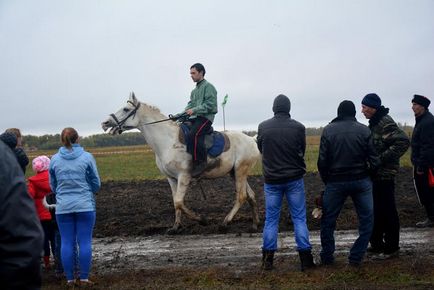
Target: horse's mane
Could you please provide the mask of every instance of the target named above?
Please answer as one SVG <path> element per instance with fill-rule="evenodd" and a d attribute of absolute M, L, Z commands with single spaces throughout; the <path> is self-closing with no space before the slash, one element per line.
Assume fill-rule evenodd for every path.
<path fill-rule="evenodd" d="M 152 111 L 156 113 L 158 113 L 162 114 L 159 108 L 153 105 L 148 104 L 141 102 L 140 102 L 142 105 L 148 108 Z"/>

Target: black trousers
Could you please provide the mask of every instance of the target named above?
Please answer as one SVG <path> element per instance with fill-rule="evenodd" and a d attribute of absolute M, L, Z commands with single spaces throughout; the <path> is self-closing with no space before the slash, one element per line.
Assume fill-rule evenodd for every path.
<path fill-rule="evenodd" d="M 194 165 L 204 162 L 206 162 L 207 158 L 207 154 L 204 142 L 205 135 L 212 130 L 212 122 L 204 117 L 199 117 L 189 120 L 191 123 L 187 146 L 187 150 L 192 156 Z"/>
<path fill-rule="evenodd" d="M 399 217 L 396 206 L 395 197 L 395 183 L 393 179 L 391 180 L 383 180 L 373 181 L 373 192 L 374 214 L 374 226 L 370 241 L 372 247 L 382 251 L 386 254 L 389 254 L 399 249 L 399 238 L 400 226 Z"/>
<path fill-rule="evenodd" d="M 51 247 L 51 252 L 54 256 L 56 252 L 55 251 L 55 246 L 56 248 L 55 241 L 55 225 L 53 221 L 51 220 L 42 220 L 41 223 L 44 233 L 44 256 L 50 256 L 50 249 Z"/>
<path fill-rule="evenodd" d="M 427 215 L 427 216 L 430 220 L 434 221 L 434 188 L 429 187 L 428 180 L 428 175 L 426 171 L 421 175 L 417 174 L 415 170 L 414 172 L 414 177 L 415 185 L 419 199 L 421 203 L 425 208 Z"/>

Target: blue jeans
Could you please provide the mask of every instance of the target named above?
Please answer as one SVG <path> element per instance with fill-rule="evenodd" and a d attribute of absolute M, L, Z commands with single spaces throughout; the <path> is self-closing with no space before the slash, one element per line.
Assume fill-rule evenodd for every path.
<path fill-rule="evenodd" d="M 321 219 L 321 241 L 322 249 L 320 254 L 322 263 L 327 264 L 333 263 L 334 259 L 333 255 L 335 250 L 334 231 L 336 227 L 336 221 L 341 210 L 348 196 L 351 197 L 357 213 L 359 226 L 358 225 L 359 236 L 354 243 L 350 250 L 349 259 L 349 263 L 359 264 L 361 263 L 367 248 L 373 227 L 373 206 L 372 183 L 369 178 L 359 180 L 344 182 L 331 182 L 327 183 L 323 198 L 323 215 Z"/>
<path fill-rule="evenodd" d="M 92 260 L 92 236 L 96 215 L 94 210 L 90 212 L 83 212 L 63 214 L 56 214 L 57 221 L 61 237 L 61 259 L 67 280 L 74 280 L 74 267 L 76 255 L 74 250 L 78 243 L 78 252 L 80 275 L 80 279 L 88 279 L 90 269 Z"/>
<path fill-rule="evenodd" d="M 289 209 L 294 226 L 294 233 L 297 246 L 297 250 L 302 251 L 310 250 L 312 248 L 309 239 L 309 233 L 306 222 L 306 208 L 304 184 L 303 178 L 296 180 L 281 184 L 264 184 L 265 200 L 265 223 L 263 231 L 263 250 L 269 250 L 273 251 L 277 250 L 277 244 L 278 228 L 283 197 L 286 197 Z"/>

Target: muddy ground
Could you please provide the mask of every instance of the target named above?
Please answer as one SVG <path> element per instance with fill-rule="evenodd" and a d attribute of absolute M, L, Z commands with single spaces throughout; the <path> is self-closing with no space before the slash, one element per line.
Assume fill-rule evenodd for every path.
<path fill-rule="evenodd" d="M 163 234 L 174 224 L 174 210 L 171 192 L 167 181 L 150 180 L 137 182 L 108 182 L 103 184 L 100 192 L 96 195 L 97 203 L 97 219 L 95 231 L 95 237 L 121 236 L 138 236 Z M 220 226 L 223 220 L 232 207 L 235 197 L 235 187 L 230 176 L 213 180 L 203 180 L 198 184 L 194 184 L 186 196 L 185 201 L 186 206 L 207 218 L 210 224 L 203 226 L 189 220 L 184 215 L 182 220 L 184 227 L 182 234 L 197 234 L 204 235 L 221 233 Z M 396 200 L 402 227 L 413 227 L 416 221 L 426 218 L 423 209 L 419 206 L 413 185 L 411 168 L 401 170 L 396 179 Z M 239 211 L 227 230 L 230 233 L 245 233 L 250 230 L 252 222 L 250 207 L 246 202 Z M 305 183 L 308 213 L 314 209 L 314 199 L 324 187 L 318 174 L 309 173 L 305 177 Z M 357 221 L 351 201 L 348 200 L 341 214 L 337 225 L 337 229 L 356 229 Z M 261 223 L 260 228 L 261 231 L 264 214 L 263 177 L 249 177 L 249 183 L 256 194 Z M 287 217 L 288 213 L 285 203 L 281 216 L 280 231 L 287 231 L 292 230 L 292 226 Z M 319 230 L 319 222 L 308 214 L 308 226 L 310 230 Z"/>
<path fill-rule="evenodd" d="M 247 203 L 242 207 L 228 228 L 223 233 L 220 225 L 232 206 L 235 195 L 234 184 L 229 177 L 212 180 L 204 180 L 192 187 L 185 200 L 187 207 L 208 218 L 208 225 L 202 226 L 183 217 L 183 230 L 180 235 L 172 236 L 164 235 L 174 222 L 174 211 L 171 193 L 167 181 L 105 182 L 97 196 L 97 220 L 94 235 L 94 262 L 91 278 L 97 282 L 95 288 L 100 289 L 223 289 L 335 289 L 339 288 L 354 289 L 434 289 L 434 229 L 413 229 L 416 222 L 425 218 L 424 211 L 418 203 L 413 187 L 410 168 L 403 168 L 397 177 L 396 188 L 396 198 L 402 229 L 400 258 L 383 264 L 366 259 L 364 267 L 355 274 L 345 261 L 348 251 L 356 236 L 357 219 L 351 202 L 347 201 L 337 223 L 336 242 L 337 265 L 331 268 L 318 267 L 313 273 L 305 274 L 299 272 L 292 227 L 285 204 L 281 217 L 279 243 L 279 250 L 276 254 L 276 270 L 266 274 L 260 270 L 261 234 L 264 216 L 263 177 L 249 177 L 249 182 L 256 194 L 261 222 L 259 232 L 251 233 L 251 211 Z M 311 217 L 310 213 L 314 207 L 314 199 L 324 187 L 317 174 L 307 174 L 305 178 L 309 226 L 314 256 L 318 259 L 320 247 L 319 231 L 319 221 Z M 56 280 L 51 272 L 44 272 L 43 289 L 58 289 L 64 280 Z"/>

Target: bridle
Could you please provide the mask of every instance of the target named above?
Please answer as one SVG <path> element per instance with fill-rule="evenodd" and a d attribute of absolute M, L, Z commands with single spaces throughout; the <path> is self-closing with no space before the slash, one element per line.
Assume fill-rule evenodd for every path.
<path fill-rule="evenodd" d="M 134 106 L 134 109 L 131 111 L 129 113 L 123 120 L 119 121 L 115 115 L 114 113 L 110 114 L 111 118 L 112 117 L 116 124 L 116 126 L 119 130 L 120 134 L 123 130 L 122 131 L 122 126 L 127 120 L 127 119 L 131 117 L 131 116 L 135 117 L 136 113 L 140 106 L 140 102 L 136 103 L 138 104 L 136 105 L 132 102 L 129 100 L 126 102 L 129 103 Z M 132 127 L 126 127 L 123 129 L 132 129 Z"/>
<path fill-rule="evenodd" d="M 113 113 L 111 114 L 110 115 L 116 123 L 116 127 L 118 128 L 121 134 L 124 130 L 123 131 L 122 126 L 131 116 L 135 117 L 136 113 L 140 106 L 140 102 L 138 102 L 136 106 L 134 103 L 129 100 L 126 102 L 129 103 L 134 106 L 134 108 L 125 118 L 120 121 L 118 119 Z M 186 121 L 188 118 L 188 114 L 184 113 L 178 116 L 169 115 L 169 118 L 161 120 L 151 122 L 142 124 L 143 125 L 148 125 L 162 122 L 171 120 L 174 121 L 179 120 L 182 122 Z M 131 127 L 129 126 L 123 128 L 127 130 L 132 129 L 135 127 Z"/>

